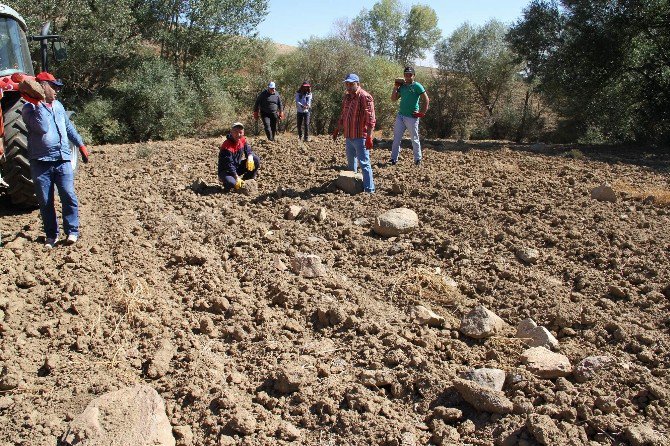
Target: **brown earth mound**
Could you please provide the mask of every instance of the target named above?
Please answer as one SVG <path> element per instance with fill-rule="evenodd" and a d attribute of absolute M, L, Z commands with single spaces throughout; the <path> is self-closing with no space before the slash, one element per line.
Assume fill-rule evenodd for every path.
<path fill-rule="evenodd" d="M 622 182 L 637 190 L 669 190 L 668 165 L 644 158 L 598 160 L 534 153 L 503 144 L 473 145 L 441 141 L 427 144 L 423 166 L 415 167 L 406 148 L 397 166 L 386 166 L 389 150 L 377 148 L 372 152 L 377 194 L 347 195 L 331 184 L 345 163 L 343 141 L 335 144 L 325 137 L 304 144 L 284 134 L 277 143 L 249 138 L 262 161 L 257 193 L 222 193 L 215 178 L 218 140 L 189 140 L 94 148 L 90 165 L 82 166 L 76 181 L 81 207 L 82 235 L 78 245 L 44 250 L 39 212 L 17 213 L 0 204 L 0 228 L 4 245 L 0 249 L 0 444 L 54 445 L 90 401 L 110 391 L 140 383 L 150 384 L 163 398 L 179 445 L 273 445 L 574 444 L 667 444 L 670 421 L 670 208 L 618 189 L 616 202 L 592 200 L 590 190 L 605 183 Z M 480 303 L 512 327 L 529 317 L 557 337 L 557 352 L 567 356 L 574 371 L 566 377 L 547 379 L 536 377 L 520 358 L 529 346 L 510 329 L 483 339 L 470 339 L 459 332 L 460 320 Z M 468 404 L 453 385 L 470 368 L 504 369 L 507 378 L 497 397 L 514 405 L 495 415 Z M 401 206 L 417 212 L 420 226 L 410 233 L 386 239 L 371 231 L 375 216 Z M 319 275 L 301 274 L 294 265 L 307 259 Z M 303 207 L 294 220 L 284 218 L 291 205 Z"/>

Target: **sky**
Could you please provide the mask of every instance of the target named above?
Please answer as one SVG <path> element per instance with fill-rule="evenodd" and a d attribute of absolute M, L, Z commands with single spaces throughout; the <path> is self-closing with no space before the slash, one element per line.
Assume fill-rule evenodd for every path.
<path fill-rule="evenodd" d="M 315 0 L 311 1 L 293 0 L 269 0 L 269 14 L 258 27 L 259 37 L 268 38 L 278 43 L 296 46 L 299 42 L 312 36 L 325 37 L 333 33 L 335 20 L 345 18 L 351 19 L 358 15 L 363 8 L 370 9 L 378 0 L 343 0 L 329 1 Z M 438 24 L 444 38 L 448 36 L 463 23 L 468 22 L 473 25 L 481 25 L 493 18 L 510 24 L 520 18 L 523 10 L 532 0 L 473 0 L 465 1 L 441 0 L 437 1 L 413 0 L 400 0 L 400 3 L 408 8 L 415 4 L 427 4 L 435 10 L 438 16 Z M 432 56 L 421 64 L 433 65 Z"/>

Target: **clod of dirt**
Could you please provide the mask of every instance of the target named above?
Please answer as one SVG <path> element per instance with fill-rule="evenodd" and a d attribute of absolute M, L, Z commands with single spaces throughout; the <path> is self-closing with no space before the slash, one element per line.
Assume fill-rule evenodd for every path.
<path fill-rule="evenodd" d="M 514 407 L 512 402 L 508 399 L 502 391 L 496 390 L 465 379 L 456 378 L 453 383 L 454 386 L 464 400 L 471 404 L 475 409 L 493 413 L 504 414 L 511 413 Z"/>

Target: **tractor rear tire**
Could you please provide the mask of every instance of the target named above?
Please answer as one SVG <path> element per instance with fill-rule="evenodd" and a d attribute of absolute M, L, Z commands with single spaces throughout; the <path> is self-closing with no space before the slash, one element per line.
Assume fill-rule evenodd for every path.
<path fill-rule="evenodd" d="M 26 101 L 18 97 L 14 103 L 8 104 L 7 108 L 3 110 L 5 150 L 4 162 L 2 166 L 2 177 L 9 186 L 7 192 L 13 204 L 19 207 L 28 208 L 33 208 L 38 206 L 34 185 L 31 175 L 27 139 L 28 131 L 20 113 Z"/>

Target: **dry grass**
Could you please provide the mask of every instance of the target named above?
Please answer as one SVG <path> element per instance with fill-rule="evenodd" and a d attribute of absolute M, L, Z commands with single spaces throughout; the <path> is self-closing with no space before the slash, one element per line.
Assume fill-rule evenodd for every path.
<path fill-rule="evenodd" d="M 143 309 L 146 305 L 147 300 L 150 296 L 150 291 L 147 285 L 138 278 L 131 280 L 124 275 L 117 279 L 114 287 L 115 291 L 112 297 L 112 302 L 118 312 L 122 313 L 122 317 L 119 323 L 124 319 L 130 322 L 134 322 L 144 318 L 141 314 Z"/>
<path fill-rule="evenodd" d="M 654 205 L 664 207 L 670 207 L 670 191 L 669 189 L 656 186 L 644 187 L 639 187 L 633 186 L 628 183 L 621 181 L 617 181 L 613 183 L 613 188 L 617 191 L 625 193 L 636 199 L 643 200 L 651 200 Z"/>

